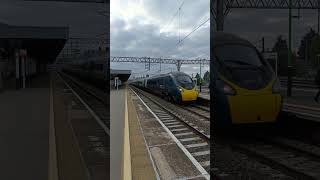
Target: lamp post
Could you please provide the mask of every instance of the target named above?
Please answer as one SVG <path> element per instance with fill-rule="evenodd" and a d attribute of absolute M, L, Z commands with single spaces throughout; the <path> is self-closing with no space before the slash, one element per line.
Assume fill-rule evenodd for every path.
<path fill-rule="evenodd" d="M 287 90 L 287 95 L 289 98 L 292 94 L 292 53 L 291 55 L 292 49 L 292 17 L 292 0 L 289 0 L 289 24 L 288 41 L 288 73 Z"/>

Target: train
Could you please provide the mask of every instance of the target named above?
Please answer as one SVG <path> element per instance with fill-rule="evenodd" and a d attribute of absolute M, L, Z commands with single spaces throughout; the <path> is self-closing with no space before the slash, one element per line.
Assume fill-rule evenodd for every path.
<path fill-rule="evenodd" d="M 62 71 L 70 75 L 76 76 L 77 77 L 95 86 L 106 90 L 109 85 L 110 81 L 107 77 L 107 71 L 109 71 L 109 68 L 107 67 L 107 63 L 104 62 L 106 61 L 98 60 L 94 61 L 88 61 L 77 64 L 66 64 L 62 69 Z"/>
<path fill-rule="evenodd" d="M 173 102 L 180 104 L 185 103 L 191 102 L 195 102 L 197 100 L 199 93 L 194 82 L 190 76 L 185 73 L 181 72 L 170 72 L 170 73 L 158 75 L 150 77 L 143 78 L 135 80 L 132 81 L 131 84 L 137 87 L 145 90 L 162 97 L 167 100 Z"/>
<path fill-rule="evenodd" d="M 214 56 L 214 60 L 211 60 L 210 71 L 211 69 L 210 80 L 210 86 L 214 100 L 212 101 L 214 110 L 215 124 L 224 126 L 242 124 L 274 123 L 278 121 L 283 99 L 280 93 L 280 82 L 271 66 L 263 57 L 253 44 L 246 40 L 238 36 L 232 34 L 221 32 L 216 32 L 210 37 L 212 38 L 213 46 L 211 46 L 211 52 Z"/>

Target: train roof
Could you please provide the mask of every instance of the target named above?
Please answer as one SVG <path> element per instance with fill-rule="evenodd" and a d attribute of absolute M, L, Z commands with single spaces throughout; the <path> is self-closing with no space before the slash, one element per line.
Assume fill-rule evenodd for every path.
<path fill-rule="evenodd" d="M 226 44 L 241 44 L 249 46 L 254 47 L 249 41 L 244 39 L 239 36 L 230 33 L 220 32 L 214 32 L 211 37 L 213 41 L 213 46 L 221 45 Z"/>
<path fill-rule="evenodd" d="M 132 82 L 139 81 L 141 81 L 145 79 L 150 79 L 162 77 L 171 75 L 175 76 L 180 75 L 187 75 L 186 73 L 177 71 L 175 72 L 173 72 L 162 74 L 157 75 L 149 77 L 141 78 L 133 79 Z"/>
<path fill-rule="evenodd" d="M 175 72 L 171 72 L 163 74 L 159 74 L 159 75 L 152 76 L 146 79 L 156 78 L 170 75 L 176 76 L 177 75 L 188 75 L 186 73 L 177 71 Z"/>

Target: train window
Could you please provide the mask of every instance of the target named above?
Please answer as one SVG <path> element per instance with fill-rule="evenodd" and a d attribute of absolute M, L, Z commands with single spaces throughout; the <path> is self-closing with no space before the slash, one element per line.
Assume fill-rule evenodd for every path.
<path fill-rule="evenodd" d="M 180 75 L 176 77 L 176 80 L 180 83 L 192 83 L 193 82 L 191 78 L 189 76 L 185 75 Z"/>
<path fill-rule="evenodd" d="M 258 54 L 254 48 L 247 46 L 246 46 L 234 44 L 232 45 L 227 45 L 219 46 L 215 48 L 215 54 L 218 59 L 218 61 L 222 62 L 225 64 L 235 66 L 241 66 L 246 65 L 251 66 L 255 66 L 259 67 L 263 65 L 263 64 Z"/>
<path fill-rule="evenodd" d="M 225 78 L 241 87 L 253 90 L 262 88 L 266 86 L 272 77 L 272 72 L 267 62 L 263 59 L 259 55 L 255 48 L 238 44 L 226 45 L 216 47 L 214 51 L 215 55 L 217 58 L 219 70 L 220 72 Z"/>
<path fill-rule="evenodd" d="M 174 83 L 171 77 L 167 76 L 169 77 L 165 77 L 164 82 L 165 80 L 165 85 L 166 87 L 170 87 L 174 86 Z"/>
<path fill-rule="evenodd" d="M 158 83 L 159 81 L 159 85 L 164 85 L 164 77 L 160 77 L 162 78 L 159 78 Z"/>
<path fill-rule="evenodd" d="M 179 75 L 177 76 L 176 77 L 176 81 L 178 85 L 184 88 L 188 89 L 192 89 L 194 86 L 194 84 L 191 78 L 192 77 L 190 77 L 187 75 Z"/>

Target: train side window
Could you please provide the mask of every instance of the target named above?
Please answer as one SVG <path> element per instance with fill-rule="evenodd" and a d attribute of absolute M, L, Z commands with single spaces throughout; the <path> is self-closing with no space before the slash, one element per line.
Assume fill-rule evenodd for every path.
<path fill-rule="evenodd" d="M 168 87 L 172 87 L 174 84 L 171 78 L 169 77 L 165 77 L 165 86 Z"/>

